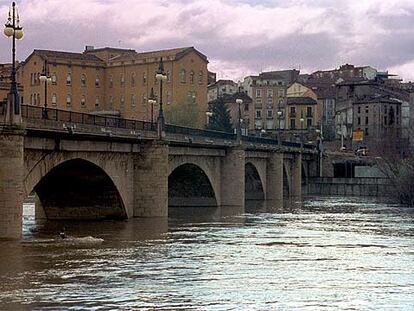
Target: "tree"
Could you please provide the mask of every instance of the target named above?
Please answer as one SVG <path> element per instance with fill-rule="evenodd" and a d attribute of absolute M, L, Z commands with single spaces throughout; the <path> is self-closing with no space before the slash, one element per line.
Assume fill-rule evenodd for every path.
<path fill-rule="evenodd" d="M 209 103 L 209 109 L 212 114 L 209 119 L 209 122 L 206 127 L 208 129 L 219 131 L 229 132 L 233 132 L 233 130 L 230 119 L 230 113 L 225 102 L 224 102 L 223 98 L 219 98 Z"/>
<path fill-rule="evenodd" d="M 176 103 L 165 106 L 165 112 L 166 122 L 169 124 L 188 127 L 193 127 L 195 128 L 199 126 L 200 113 L 198 105 L 192 97 L 188 96 L 184 103 Z"/>

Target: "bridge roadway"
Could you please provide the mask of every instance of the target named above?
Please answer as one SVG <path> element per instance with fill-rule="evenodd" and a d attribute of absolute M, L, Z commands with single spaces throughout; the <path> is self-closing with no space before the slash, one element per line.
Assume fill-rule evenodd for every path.
<path fill-rule="evenodd" d="M 17 239 L 21 237 L 22 227 L 22 204 L 31 193 L 37 194 L 36 215 L 50 219 L 124 219 L 134 217 L 168 217 L 168 206 L 228 206 L 244 208 L 245 200 L 265 200 L 270 204 L 281 206 L 284 196 L 301 197 L 302 177 L 317 176 L 317 153 L 314 146 L 254 137 L 243 137 L 242 142 L 238 142 L 233 134 L 167 125 L 164 138 L 159 140 L 154 125 L 145 122 L 48 109 L 46 119 L 43 111 L 38 107 L 22 106 L 23 124 L 15 128 L 0 124 L 0 239 Z"/>

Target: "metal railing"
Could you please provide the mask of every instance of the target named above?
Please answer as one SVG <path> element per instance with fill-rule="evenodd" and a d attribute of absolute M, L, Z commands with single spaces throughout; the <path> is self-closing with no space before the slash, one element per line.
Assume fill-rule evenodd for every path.
<path fill-rule="evenodd" d="M 76 112 L 65 110 L 27 105 L 21 105 L 22 119 L 33 120 L 52 120 L 56 121 L 98 126 L 125 129 L 137 130 L 156 131 L 157 127 L 155 123 L 144 121 L 128 119 L 110 116 L 105 116 L 87 113 Z M 165 126 L 165 132 L 171 134 L 177 134 L 217 139 L 221 139 L 235 141 L 238 135 L 232 133 L 186 127 L 167 124 Z M 242 136 L 242 141 L 261 144 L 272 145 L 278 145 L 278 140 L 274 139 L 254 136 Z M 281 141 L 280 145 L 286 147 L 310 149 L 315 149 L 315 146 L 311 144 L 301 144 L 297 142 Z"/>
<path fill-rule="evenodd" d="M 156 126 L 150 122 L 128 119 L 110 116 L 105 116 L 57 109 L 40 107 L 27 105 L 22 105 L 22 119 L 51 120 L 63 122 L 67 122 L 80 124 L 102 126 L 107 127 L 127 129 L 138 130 L 146 130 L 150 131 L 156 129 Z"/>
<path fill-rule="evenodd" d="M 167 133 L 176 134 L 190 135 L 197 136 L 202 136 L 210 138 L 215 138 L 224 139 L 235 140 L 236 138 L 236 134 L 230 133 L 211 130 L 199 129 L 195 128 L 191 128 L 179 126 L 168 124 L 166 124 L 165 130 Z"/>

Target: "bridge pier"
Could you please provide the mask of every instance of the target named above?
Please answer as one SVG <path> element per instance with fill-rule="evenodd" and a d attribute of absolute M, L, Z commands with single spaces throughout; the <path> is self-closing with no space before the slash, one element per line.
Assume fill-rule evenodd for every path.
<path fill-rule="evenodd" d="M 267 164 L 267 170 L 266 174 L 267 178 L 266 197 L 267 203 L 269 207 L 274 207 L 276 208 L 283 207 L 283 153 L 272 153 L 268 159 Z"/>
<path fill-rule="evenodd" d="M 22 234 L 22 216 L 24 196 L 23 182 L 24 178 L 24 143 L 23 130 L 16 128 L 4 127 L 0 129 L 0 239 L 20 239 Z"/>
<path fill-rule="evenodd" d="M 221 166 L 221 200 L 220 204 L 223 206 L 227 206 L 240 207 L 244 209 L 245 197 L 245 153 L 244 149 L 240 148 L 235 148 L 231 149 L 226 149 L 226 156 L 222 159 Z"/>
<path fill-rule="evenodd" d="M 300 153 L 294 153 L 293 156 L 291 168 L 291 197 L 296 198 L 301 198 L 302 194 L 302 154 Z"/>
<path fill-rule="evenodd" d="M 169 152 L 169 148 L 167 144 L 160 142 L 153 142 L 145 145 L 144 146 L 141 153 L 135 155 L 134 160 L 134 217 L 168 217 L 168 175 L 169 163 L 168 158 Z"/>

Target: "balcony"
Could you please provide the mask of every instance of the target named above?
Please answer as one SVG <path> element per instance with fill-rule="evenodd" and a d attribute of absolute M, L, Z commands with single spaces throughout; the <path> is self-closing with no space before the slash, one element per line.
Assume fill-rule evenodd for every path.
<path fill-rule="evenodd" d="M 290 112 L 289 115 L 289 117 L 295 118 L 296 116 L 296 112 Z"/>
<path fill-rule="evenodd" d="M 313 118 L 313 115 L 315 115 L 311 112 L 307 112 L 306 115 L 307 118 Z"/>

